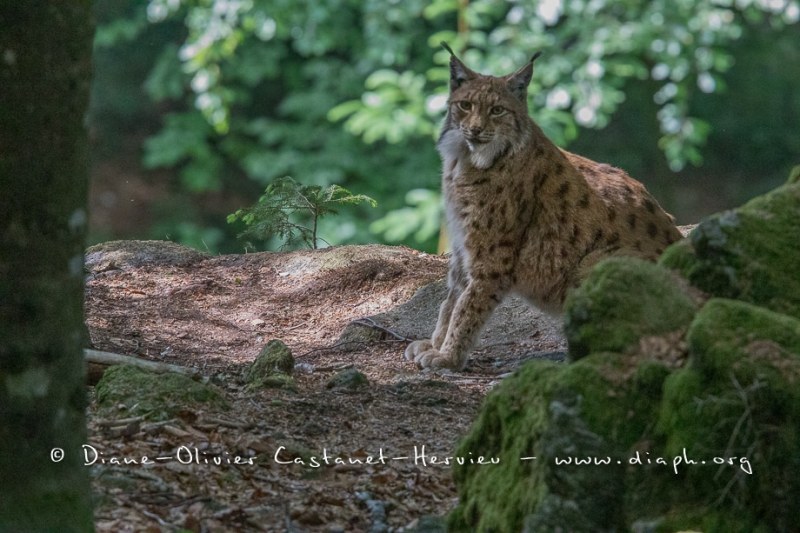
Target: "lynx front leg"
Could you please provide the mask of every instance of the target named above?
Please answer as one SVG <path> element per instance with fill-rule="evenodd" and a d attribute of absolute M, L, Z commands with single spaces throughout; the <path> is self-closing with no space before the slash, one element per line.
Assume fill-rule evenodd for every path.
<path fill-rule="evenodd" d="M 442 303 L 440 307 L 437 323 L 431 339 L 426 339 L 414 341 L 405 349 L 405 359 L 409 361 L 416 361 L 418 356 L 425 352 L 441 347 L 448 331 L 453 309 L 461 292 L 455 289 L 450 289 L 446 298 Z"/>
<path fill-rule="evenodd" d="M 501 292 L 483 283 L 471 281 L 461 295 L 452 310 L 448 327 L 444 340 L 438 349 L 433 345 L 426 350 L 418 351 L 414 357 L 414 361 L 422 368 L 434 368 L 445 367 L 459 370 L 464 367 L 469 353 L 475 342 L 477 336 L 489 315 L 501 300 Z"/>
<path fill-rule="evenodd" d="M 434 348 L 436 349 L 440 348 L 445 339 L 449 327 L 453 309 L 466 286 L 460 259 L 458 256 L 454 255 L 451 260 L 452 261 L 448 276 L 448 293 L 445 299 L 440 306 L 437 322 L 435 329 L 430 340 L 426 339 L 412 342 L 405 350 L 405 359 L 411 361 L 415 361 L 419 355 Z"/>

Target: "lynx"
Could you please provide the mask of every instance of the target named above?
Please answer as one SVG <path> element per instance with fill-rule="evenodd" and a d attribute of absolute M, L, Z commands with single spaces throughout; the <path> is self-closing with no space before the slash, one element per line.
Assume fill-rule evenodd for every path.
<path fill-rule="evenodd" d="M 640 183 L 619 169 L 564 151 L 554 145 L 528 115 L 527 94 L 538 52 L 524 67 L 509 75 L 498 77 L 478 74 L 467 67 L 446 44 L 442 43 L 451 55 L 448 109 L 437 148 L 441 156 L 446 222 L 452 246 L 448 277 L 448 294 L 441 306 L 432 339 L 415 341 L 406 348 L 405 357 L 420 367 L 462 369 L 484 323 L 505 296 L 513 291 L 544 312 L 560 313 L 567 291 L 578 284 L 599 260 L 616 254 L 655 260 L 666 246 L 682 238 L 672 219 Z"/>

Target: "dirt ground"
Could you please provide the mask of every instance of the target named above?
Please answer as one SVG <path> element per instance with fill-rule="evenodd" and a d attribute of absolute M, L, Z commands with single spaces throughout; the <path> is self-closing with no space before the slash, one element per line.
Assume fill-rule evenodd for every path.
<path fill-rule="evenodd" d="M 198 369 L 221 392 L 231 407 L 217 410 L 200 405 L 187 406 L 172 420 L 158 422 L 127 416 L 122 410 L 113 418 L 99 418 L 94 400 L 89 408 L 89 444 L 103 457 L 91 466 L 97 531 L 144 531 L 410 531 L 419 525 L 421 517 L 446 514 L 458 501 L 448 465 L 432 464 L 432 456 L 452 456 L 457 441 L 468 429 L 484 396 L 501 378 L 528 358 L 558 355 L 564 343 L 552 327 L 536 326 L 514 306 L 497 315 L 500 329 L 491 329 L 463 373 L 425 373 L 401 357 L 408 340 L 433 330 L 437 302 L 423 300 L 409 312 L 419 318 L 413 328 L 390 313 L 409 304 L 419 289 L 445 277 L 448 260 L 404 248 L 377 246 L 344 247 L 315 251 L 209 256 L 167 242 L 119 241 L 92 247 L 87 254 L 86 313 L 92 348 Z M 267 389 L 247 392 L 242 375 L 270 339 L 282 339 L 294 353 L 297 390 Z M 336 373 L 353 367 L 366 375 L 370 385 L 351 391 L 326 387 Z M 358 327 L 372 328 L 373 336 L 340 336 L 352 321 L 365 318 Z M 523 332 L 508 330 L 509 316 L 522 317 Z M 137 464 L 142 456 L 175 458 L 152 465 Z"/>

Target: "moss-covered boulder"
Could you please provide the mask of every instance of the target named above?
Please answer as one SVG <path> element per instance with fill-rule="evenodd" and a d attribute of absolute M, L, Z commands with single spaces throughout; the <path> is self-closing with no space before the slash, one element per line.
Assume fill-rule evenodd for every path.
<path fill-rule="evenodd" d="M 449 518 L 451 531 L 624 531 L 640 528 L 657 532 L 692 530 L 710 532 L 789 531 L 794 511 L 791 502 L 800 500 L 800 340 L 800 320 L 741 302 L 713 298 L 698 313 L 688 330 L 690 361 L 678 371 L 645 356 L 597 353 L 567 365 L 533 360 L 489 395 L 471 432 L 459 445 L 455 456 L 473 458 L 479 455 L 498 458 L 499 464 L 457 466 L 454 472 L 461 503 Z"/>
<path fill-rule="evenodd" d="M 625 522 L 624 492 L 628 452 L 642 437 L 656 416 L 663 381 L 669 372 L 665 366 L 653 361 L 634 362 L 611 354 L 595 354 L 569 365 L 540 361 L 529 363 L 489 395 L 471 433 L 459 445 L 456 456 L 471 458 L 482 455 L 499 459 L 499 464 L 477 466 L 469 464 L 458 467 L 454 472 L 460 493 L 460 504 L 450 518 L 450 529 L 456 531 L 539 531 L 606 531 L 623 529 Z"/>
<path fill-rule="evenodd" d="M 297 387 L 292 374 L 294 370 L 295 362 L 291 351 L 282 341 L 274 339 L 269 341 L 262 349 L 258 356 L 247 371 L 245 377 L 249 389 L 254 390 L 260 388 L 283 388 L 293 390 Z"/>
<path fill-rule="evenodd" d="M 612 258 L 599 263 L 591 272 L 582 285 L 571 293 L 566 302 L 564 329 L 569 345 L 569 351 L 571 359 L 578 359 L 592 353 L 604 351 L 623 352 L 635 345 L 639 339 L 646 336 L 660 335 L 687 328 L 699 305 L 699 298 L 692 294 L 686 282 L 667 268 L 634 258 Z"/>
<path fill-rule="evenodd" d="M 791 180 L 787 184 L 752 200 L 740 208 L 713 215 L 703 220 L 687 239 L 668 248 L 660 260 L 661 264 L 677 270 L 695 286 L 711 295 L 745 301 L 800 318 L 800 228 L 800 182 Z"/>
<path fill-rule="evenodd" d="M 742 302 L 713 298 L 699 312 L 688 333 L 690 364 L 667 377 L 657 430 L 665 436 L 665 455 L 681 455 L 685 448 L 695 459 L 708 461 L 704 467 L 682 467 L 677 475 L 681 488 L 676 505 L 685 507 L 727 507 L 741 524 L 759 525 L 766 531 L 790 531 L 794 522 L 795 511 L 792 502 L 800 501 L 800 349 L 800 320 Z M 733 464 L 715 464 L 714 458 L 723 459 Z M 696 525 L 709 529 L 708 525 L 700 521 Z"/>
<path fill-rule="evenodd" d="M 195 381 L 183 374 L 171 373 L 153 373 L 128 365 L 120 365 L 109 367 L 95 387 L 96 399 L 100 416 L 143 416 L 152 420 L 165 420 L 174 416 L 177 412 L 200 403 L 205 404 L 213 408 L 227 409 L 227 404 L 221 395 L 213 386 Z"/>

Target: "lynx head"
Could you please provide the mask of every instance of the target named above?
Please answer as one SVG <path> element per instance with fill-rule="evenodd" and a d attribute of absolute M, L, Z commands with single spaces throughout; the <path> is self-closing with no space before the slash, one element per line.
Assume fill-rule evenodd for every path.
<path fill-rule="evenodd" d="M 510 150 L 514 153 L 524 145 L 531 131 L 531 122 L 527 109 L 527 89 L 533 73 L 533 62 L 542 52 L 535 54 L 527 64 L 512 74 L 499 77 L 478 74 L 469 68 L 457 57 L 446 43 L 441 43 L 450 54 L 450 95 L 448 103 L 448 111 L 439 145 L 443 157 L 456 157 L 466 146 L 472 163 L 476 168 L 485 169 L 491 167 L 499 156 Z"/>

